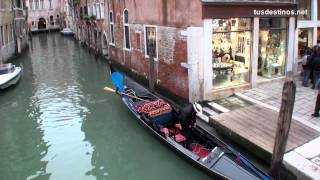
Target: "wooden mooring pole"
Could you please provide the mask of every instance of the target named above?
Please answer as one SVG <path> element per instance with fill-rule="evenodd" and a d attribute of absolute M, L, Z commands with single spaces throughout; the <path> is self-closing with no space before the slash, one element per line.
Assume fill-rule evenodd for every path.
<path fill-rule="evenodd" d="M 274 146 L 271 163 L 270 174 L 275 180 L 279 179 L 280 175 L 280 170 L 283 158 L 285 151 L 291 123 L 294 105 L 295 99 L 296 90 L 296 86 L 292 72 L 288 72 L 284 85 L 282 95 L 282 99 L 281 106 L 279 114 L 275 140 Z"/>

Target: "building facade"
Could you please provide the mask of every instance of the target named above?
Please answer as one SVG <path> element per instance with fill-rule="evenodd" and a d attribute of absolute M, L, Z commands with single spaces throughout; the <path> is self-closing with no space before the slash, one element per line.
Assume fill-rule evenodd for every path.
<path fill-rule="evenodd" d="M 15 1 L 7 0 L 1 0 L 0 5 L 0 62 L 4 62 L 15 54 L 21 53 L 22 49 L 26 47 L 28 38 L 27 34 L 26 23 L 27 12 L 25 8 L 26 7 L 23 0 L 13 0 Z"/>
<path fill-rule="evenodd" d="M 69 28 L 74 31 L 74 14 L 73 1 L 71 0 L 62 0 L 62 2 L 60 12 L 62 22 L 61 27 L 62 28 Z"/>
<path fill-rule="evenodd" d="M 106 9 L 105 5 L 104 0 L 80 0 L 74 5 L 75 13 L 75 37 L 81 42 L 87 45 L 91 49 L 98 53 L 100 53 L 104 55 L 108 55 L 107 48 L 108 48 L 107 39 L 107 27 L 105 26 L 106 22 L 105 9 Z"/>
<path fill-rule="evenodd" d="M 41 31 L 55 30 L 59 30 L 61 28 L 62 24 L 61 11 L 63 10 L 64 4 L 64 0 L 26 0 L 26 4 L 28 8 L 28 26 L 32 32 Z"/>
<path fill-rule="evenodd" d="M 144 0 L 122 1 L 111 0 L 106 2 L 105 9 L 104 33 L 106 31 L 107 53 L 110 58 L 138 75 L 148 79 L 151 69 L 149 65 L 150 54 L 155 56 L 155 67 L 156 81 L 158 86 L 168 90 L 173 94 L 187 99 L 191 102 L 206 100 L 217 99 L 243 89 L 254 87 L 259 83 L 284 77 L 287 72 L 293 70 L 296 63 L 294 59 L 295 25 L 295 15 L 290 14 L 268 15 L 258 14 L 265 9 L 288 11 L 296 10 L 296 0 L 267 1 L 201 0 L 191 0 L 186 3 L 182 0 L 165 1 L 161 0 L 148 1 Z M 82 4 L 82 13 L 87 14 L 91 11 L 86 4 Z"/>

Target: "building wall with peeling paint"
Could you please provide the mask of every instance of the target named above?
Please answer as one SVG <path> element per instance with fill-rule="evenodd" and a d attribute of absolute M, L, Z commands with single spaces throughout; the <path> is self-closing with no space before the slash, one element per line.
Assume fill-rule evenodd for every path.
<path fill-rule="evenodd" d="M 180 65 L 187 62 L 187 37 L 183 33 L 188 27 L 192 26 L 197 27 L 202 26 L 202 9 L 201 2 L 197 0 L 191 0 L 187 3 L 183 0 L 155 0 L 151 1 L 145 0 L 134 0 L 120 1 L 112 0 L 108 2 L 105 13 L 109 17 L 107 24 L 109 32 L 109 42 L 111 41 L 110 24 L 110 11 L 113 15 L 114 33 L 115 42 L 109 46 L 109 57 L 141 76 L 148 79 L 149 75 L 149 58 L 146 54 L 146 27 L 156 27 L 156 42 L 157 52 L 155 65 L 157 81 L 157 85 L 161 86 L 175 95 L 183 98 L 188 99 L 188 70 Z M 130 49 L 125 49 L 124 22 L 124 12 L 125 8 L 128 12 L 130 34 Z"/>
<path fill-rule="evenodd" d="M 36 0 L 28 0 L 26 1 L 26 5 L 28 8 L 28 27 L 30 27 L 31 31 L 47 30 L 54 29 L 60 29 L 61 25 L 62 25 L 62 21 L 60 13 L 61 12 L 63 11 L 64 4 L 64 0 L 42 0 L 44 1 Z M 43 23 L 43 18 L 45 23 L 45 28 L 39 28 L 39 23 Z"/>

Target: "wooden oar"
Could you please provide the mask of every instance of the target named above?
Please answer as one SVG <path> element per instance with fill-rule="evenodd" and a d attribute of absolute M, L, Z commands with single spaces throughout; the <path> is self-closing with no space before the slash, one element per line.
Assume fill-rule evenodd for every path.
<path fill-rule="evenodd" d="M 118 92 L 119 94 L 133 98 L 135 98 L 135 99 L 147 102 L 151 102 L 148 100 L 144 99 L 131 95 L 120 92 Z M 104 87 L 104 90 L 110 92 L 116 93 L 116 90 L 108 87 Z"/>

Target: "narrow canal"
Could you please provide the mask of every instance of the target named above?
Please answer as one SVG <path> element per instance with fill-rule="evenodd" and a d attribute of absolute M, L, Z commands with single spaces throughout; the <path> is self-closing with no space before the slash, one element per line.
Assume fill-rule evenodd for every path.
<path fill-rule="evenodd" d="M 84 180 L 88 179 L 133 180 L 161 180 L 165 179 L 176 180 L 192 180 L 197 179 L 202 180 L 211 179 L 207 174 L 196 168 L 165 146 L 141 126 L 121 102 L 119 98 L 113 94 L 106 93 L 102 90 L 104 86 L 111 86 L 111 82 L 108 74 L 109 70 L 106 61 L 102 59 L 97 60 L 84 48 L 71 39 L 63 37 L 59 34 L 42 34 L 34 36 L 32 46 L 23 55 L 12 62 L 23 67 L 23 76 L 19 84 L 4 91 L 0 91 L 0 180 L 22 180 L 26 179 L 47 180 Z"/>

